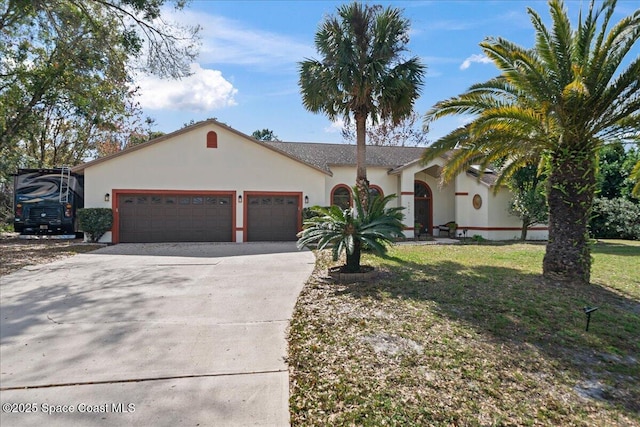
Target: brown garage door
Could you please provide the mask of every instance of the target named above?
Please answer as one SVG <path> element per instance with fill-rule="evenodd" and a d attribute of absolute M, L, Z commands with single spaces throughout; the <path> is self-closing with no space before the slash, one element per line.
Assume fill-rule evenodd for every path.
<path fill-rule="evenodd" d="M 119 195 L 119 242 L 195 242 L 199 241 L 214 242 L 227 242 L 232 241 L 232 195 L 184 194 L 142 194 L 128 195 Z"/>
<path fill-rule="evenodd" d="M 299 196 L 268 196 L 248 196 L 247 219 L 247 241 L 295 241 L 298 230 L 298 216 Z"/>

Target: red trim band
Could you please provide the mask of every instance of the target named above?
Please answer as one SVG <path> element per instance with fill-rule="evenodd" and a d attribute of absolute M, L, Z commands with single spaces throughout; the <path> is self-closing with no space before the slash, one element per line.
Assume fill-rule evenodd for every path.
<path fill-rule="evenodd" d="M 458 226 L 457 230 L 465 229 L 469 230 L 490 231 L 519 231 L 523 229 L 520 227 L 487 227 L 465 226 Z M 528 227 L 527 230 L 534 231 L 543 231 L 548 230 L 548 227 Z"/>

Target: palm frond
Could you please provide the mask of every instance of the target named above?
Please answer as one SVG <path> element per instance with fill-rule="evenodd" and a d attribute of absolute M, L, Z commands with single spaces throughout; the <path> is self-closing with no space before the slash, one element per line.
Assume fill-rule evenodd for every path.
<path fill-rule="evenodd" d="M 405 61 L 401 55 L 406 49 L 411 22 L 403 17 L 400 9 L 390 7 L 385 9 L 380 6 L 354 2 L 338 7 L 336 15 L 325 18 L 315 34 L 315 46 L 322 60 L 307 60 L 301 63 L 299 83 L 304 107 L 312 112 L 325 114 L 332 120 L 342 117 L 348 123 L 352 117 L 370 118 L 374 120 L 391 119 L 394 123 L 411 114 L 415 100 L 419 97 L 426 68 L 416 56 Z M 362 129 L 358 127 L 357 134 L 363 135 Z M 358 136 L 358 141 L 365 141 Z"/>
<path fill-rule="evenodd" d="M 403 237 L 402 211 L 405 207 L 386 207 L 396 196 L 392 195 L 383 196 L 377 195 L 373 197 L 368 193 L 368 202 L 365 210 L 357 187 L 353 187 L 351 191 L 355 207 L 351 209 L 342 209 L 337 206 L 332 206 L 328 208 L 315 206 L 310 209 L 318 215 L 304 221 L 303 229 L 298 235 L 297 247 L 302 248 L 314 244 L 320 249 L 331 248 L 335 260 L 342 253 L 352 254 L 359 242 L 376 253 L 383 254 L 386 250 L 385 242 L 392 242 L 394 238 Z"/>

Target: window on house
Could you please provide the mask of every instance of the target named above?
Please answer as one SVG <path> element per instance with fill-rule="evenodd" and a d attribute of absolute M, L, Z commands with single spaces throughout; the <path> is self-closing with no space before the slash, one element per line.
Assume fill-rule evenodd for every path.
<path fill-rule="evenodd" d="M 424 183 L 420 182 L 415 182 L 414 185 L 414 197 L 419 198 L 429 198 L 431 197 L 431 193 L 429 189 Z"/>
<path fill-rule="evenodd" d="M 375 185 L 371 185 L 373 186 L 370 186 L 369 191 L 370 195 L 372 198 L 378 196 L 383 196 L 383 193 L 381 188 Z"/>
<path fill-rule="evenodd" d="M 351 208 L 351 193 L 349 188 L 345 185 L 341 185 L 334 188 L 331 195 L 331 204 L 338 206 L 343 209 Z"/>

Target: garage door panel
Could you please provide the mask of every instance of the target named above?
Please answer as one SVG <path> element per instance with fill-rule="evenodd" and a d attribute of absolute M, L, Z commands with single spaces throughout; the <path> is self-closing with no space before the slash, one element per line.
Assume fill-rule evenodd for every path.
<path fill-rule="evenodd" d="M 247 202 L 247 241 L 295 241 L 298 229 L 299 217 L 299 196 L 287 196 L 281 195 L 267 196 L 263 195 L 257 196 L 253 196 L 249 195 Z"/>
<path fill-rule="evenodd" d="M 139 195 L 119 195 L 119 229 L 121 242 L 165 242 L 232 241 L 232 209 L 231 196 L 222 195 L 192 194 L 188 195 L 176 193 L 164 195 L 145 194 Z"/>

